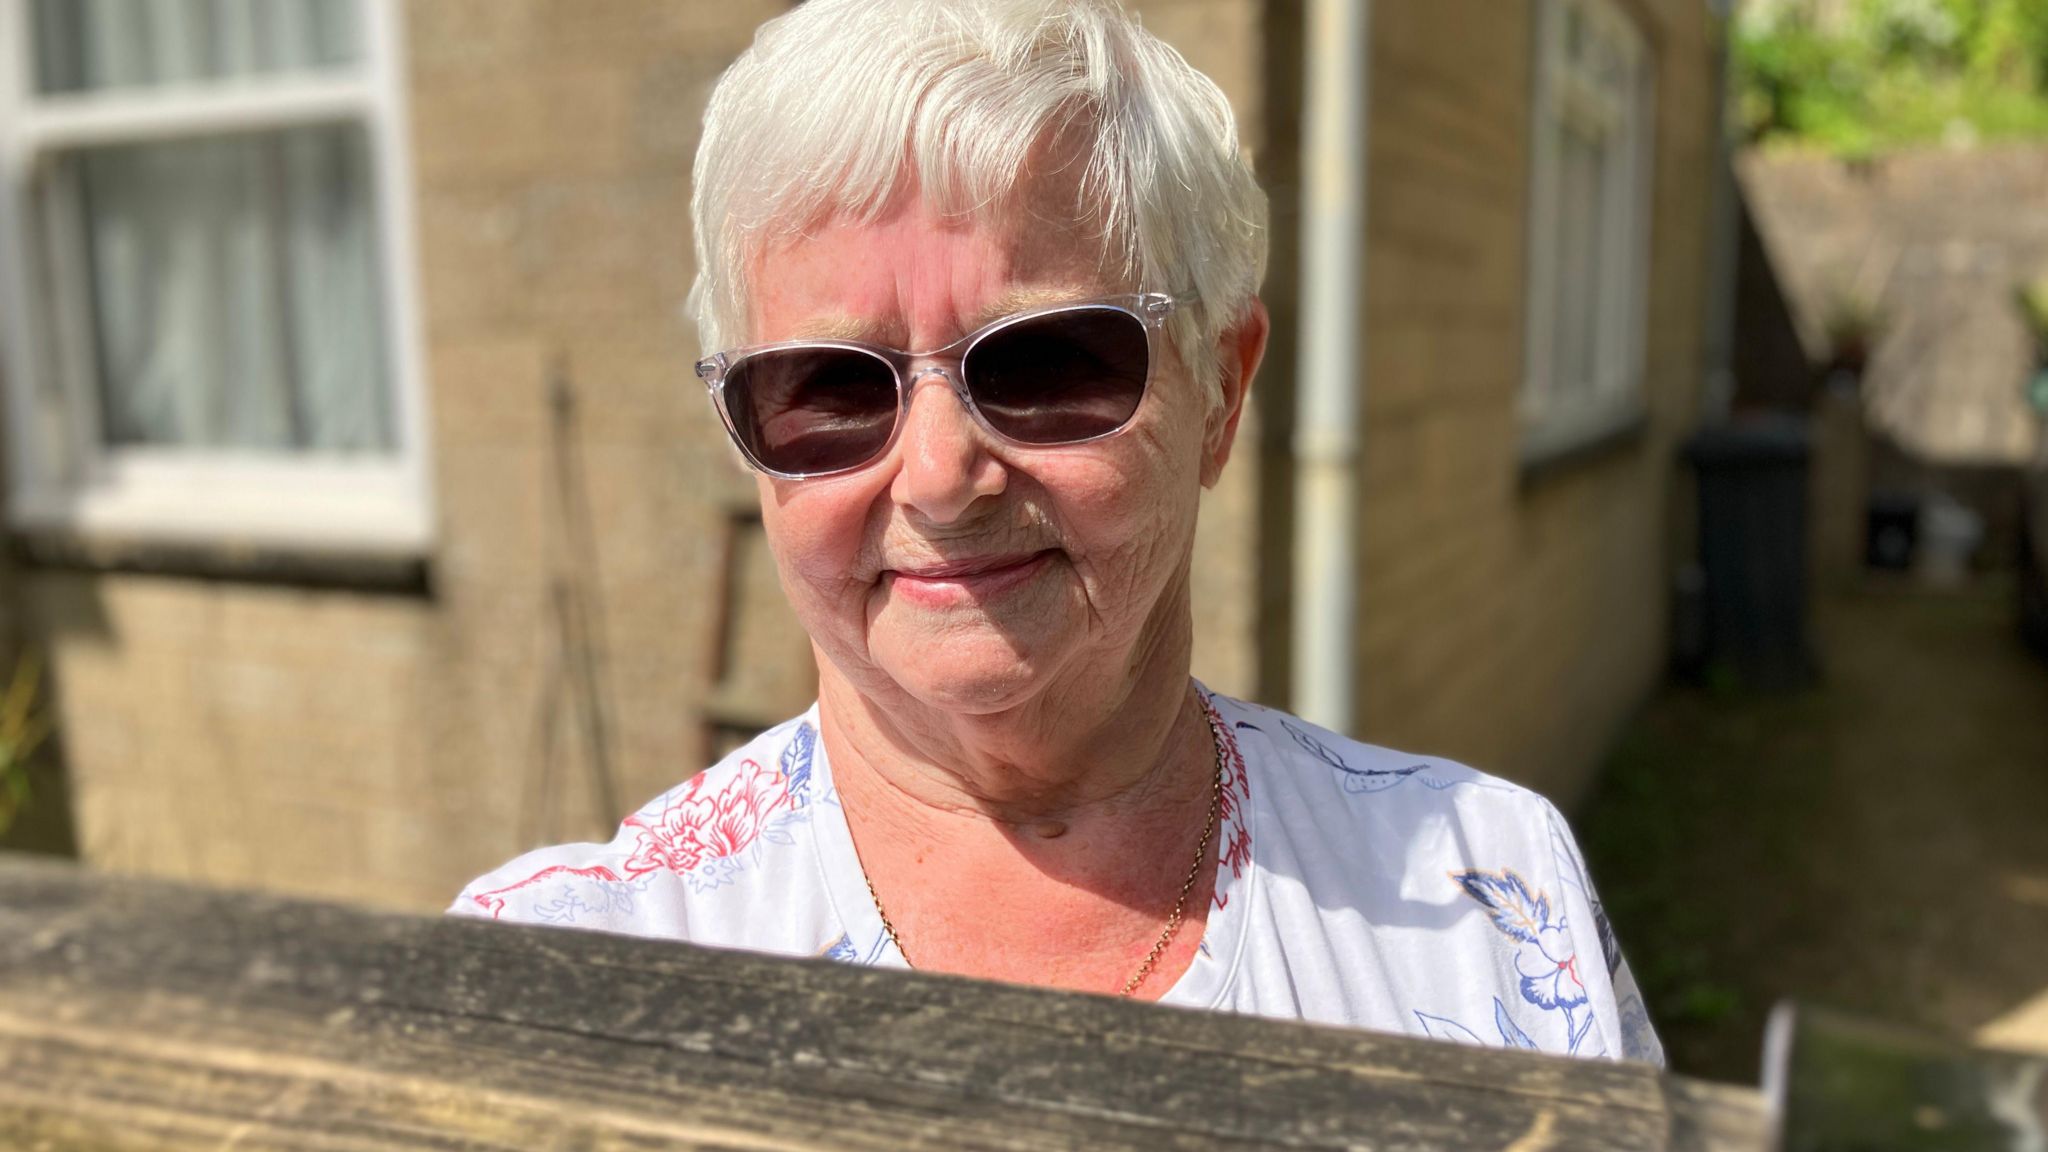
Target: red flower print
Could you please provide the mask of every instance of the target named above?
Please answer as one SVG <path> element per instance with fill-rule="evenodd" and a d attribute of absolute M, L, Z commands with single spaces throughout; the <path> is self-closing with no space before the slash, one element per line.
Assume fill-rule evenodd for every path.
<path fill-rule="evenodd" d="M 1227 868 L 1233 878 L 1239 877 L 1251 861 L 1250 831 L 1247 820 L 1241 817 L 1249 801 L 1248 768 L 1235 734 L 1209 699 L 1201 701 L 1214 730 L 1220 736 L 1224 762 L 1224 785 L 1219 802 L 1219 816 L 1225 830 L 1219 861 L 1219 870 Z M 1228 898 L 1219 881 L 1214 896 L 1215 908 L 1226 907 Z"/>
<path fill-rule="evenodd" d="M 736 855 L 752 845 L 769 816 L 790 803 L 784 777 L 750 759 L 742 762 L 739 772 L 714 796 L 703 794 L 704 774 L 699 776 L 650 823 L 637 814 L 625 822 L 639 832 L 635 847 L 624 868 L 634 877 L 663 868 L 679 873 L 688 872 L 708 860 Z"/>
<path fill-rule="evenodd" d="M 473 902 L 488 911 L 494 919 L 498 918 L 505 904 L 505 894 L 537 884 L 553 876 L 564 874 L 578 876 L 590 879 L 616 882 L 620 879 L 610 869 L 600 866 L 581 868 L 558 865 L 550 867 L 514 884 L 472 896 Z"/>

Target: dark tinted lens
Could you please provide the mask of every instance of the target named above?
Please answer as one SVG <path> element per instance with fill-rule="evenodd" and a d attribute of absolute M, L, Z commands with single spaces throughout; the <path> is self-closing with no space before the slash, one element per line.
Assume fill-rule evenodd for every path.
<path fill-rule="evenodd" d="M 898 390 L 891 365 L 873 354 L 848 349 L 812 348 L 763 351 L 733 364 L 724 381 L 725 405 L 739 440 L 757 462 L 770 470 L 795 474 L 837 471 L 865 464 L 886 448 L 898 412 Z"/>
<path fill-rule="evenodd" d="M 989 424 L 1003 435 L 1023 443 L 1054 444 L 1087 439 L 1114 431 L 1130 420 L 1142 399 L 1148 373 L 1149 349 L 1146 327 L 1134 314 L 1110 307 L 1080 307 L 1017 322 L 985 337 L 968 351 L 962 369 L 975 404 Z"/>

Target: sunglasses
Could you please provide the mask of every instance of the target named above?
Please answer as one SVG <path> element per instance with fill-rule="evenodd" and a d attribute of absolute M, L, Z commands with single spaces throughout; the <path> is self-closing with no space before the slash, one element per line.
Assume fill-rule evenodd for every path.
<path fill-rule="evenodd" d="M 942 375 L 977 422 L 998 440 L 1029 447 L 1074 445 L 1111 436 L 1126 427 L 1139 408 L 1150 380 L 1165 319 L 1184 298 L 1146 292 L 1017 312 L 995 321 L 938 350 L 918 353 L 858 342 L 831 340 L 793 341 L 734 349 L 695 364 L 733 441 L 752 466 L 779 479 L 802 479 L 843 473 L 866 466 L 887 454 L 901 428 L 915 384 L 926 375 Z M 956 364 L 954 371 L 918 364 L 934 360 Z"/>

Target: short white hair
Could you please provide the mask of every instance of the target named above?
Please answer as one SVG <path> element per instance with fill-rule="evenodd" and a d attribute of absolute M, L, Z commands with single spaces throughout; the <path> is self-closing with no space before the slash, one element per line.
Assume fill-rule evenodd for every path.
<path fill-rule="evenodd" d="M 1240 148 L 1233 114 L 1222 90 L 1111 0 L 810 0 L 760 27 L 752 46 L 724 73 L 710 100 L 694 170 L 693 214 L 697 276 L 690 299 L 704 349 L 714 352 L 748 340 L 748 270 L 768 246 L 832 219 L 880 220 L 911 187 L 943 215 L 988 216 L 1011 202 L 1032 151 L 1053 140 L 1076 147 L 1082 162 L 1079 213 L 1100 232 L 1105 265 L 1136 289 L 1196 296 L 1168 321 L 1180 357 L 1214 401 L 1218 395 L 1216 349 L 1220 333 L 1243 319 L 1264 274 L 1267 202 Z"/>

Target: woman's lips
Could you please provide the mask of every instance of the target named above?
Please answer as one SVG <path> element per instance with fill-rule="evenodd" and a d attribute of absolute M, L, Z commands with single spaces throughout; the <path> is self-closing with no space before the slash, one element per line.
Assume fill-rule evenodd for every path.
<path fill-rule="evenodd" d="M 1054 554 L 1053 549 L 1039 552 L 986 558 L 908 569 L 891 569 L 886 572 L 891 593 L 917 603 L 934 606 L 984 601 L 1025 584 L 1039 573 Z"/>

